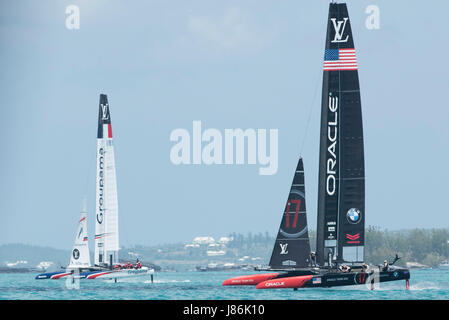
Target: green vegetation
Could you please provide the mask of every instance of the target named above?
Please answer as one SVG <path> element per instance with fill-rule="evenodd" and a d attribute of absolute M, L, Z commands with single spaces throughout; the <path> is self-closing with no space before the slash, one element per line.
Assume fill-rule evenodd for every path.
<path fill-rule="evenodd" d="M 396 264 L 405 266 L 406 262 L 417 262 L 432 267 L 436 267 L 444 260 L 449 260 L 449 229 L 415 229 L 392 231 L 377 227 L 369 226 L 366 230 L 365 236 L 366 242 L 366 262 L 374 264 L 381 264 L 385 259 L 392 260 L 396 253 L 402 258 Z M 235 240 L 228 245 L 229 248 L 239 248 L 239 254 L 250 254 L 255 252 L 262 257 L 264 262 L 268 263 L 274 242 L 274 238 L 265 233 L 265 236 L 261 234 L 244 236 L 240 234 L 234 233 L 230 235 Z M 316 247 L 316 232 L 310 229 L 309 233 L 311 248 L 314 251 Z"/>
<path fill-rule="evenodd" d="M 416 262 L 430 266 L 435 267 L 444 260 L 449 260 L 449 229 L 416 229 L 396 231 L 382 230 L 380 228 L 369 226 L 366 231 L 366 261 L 372 263 L 380 263 L 387 257 L 393 257 L 396 253 L 402 258 L 398 262 L 399 265 L 405 265 L 405 262 Z"/>

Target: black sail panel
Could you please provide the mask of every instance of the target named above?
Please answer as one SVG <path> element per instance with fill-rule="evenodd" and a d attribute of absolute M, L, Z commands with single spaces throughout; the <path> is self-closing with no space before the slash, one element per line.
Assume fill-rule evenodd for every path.
<path fill-rule="evenodd" d="M 349 17 L 346 4 L 340 4 L 330 3 L 323 69 L 323 81 L 319 164 L 317 241 L 317 262 L 323 266 L 331 253 L 333 261 L 341 262 L 362 262 L 364 258 L 364 164 L 362 120 L 357 61 Z"/>
<path fill-rule="evenodd" d="M 310 262 L 310 247 L 307 223 L 306 210 L 303 161 L 301 157 L 298 162 L 294 177 L 277 236 L 270 261 L 269 266 L 274 269 L 300 268 L 309 266 Z"/>
<path fill-rule="evenodd" d="M 103 94 L 100 94 L 99 109 L 98 121 L 98 125 L 97 138 L 103 138 L 103 124 L 107 124 L 109 125 L 111 124 L 111 120 L 109 108 L 107 95 Z"/>

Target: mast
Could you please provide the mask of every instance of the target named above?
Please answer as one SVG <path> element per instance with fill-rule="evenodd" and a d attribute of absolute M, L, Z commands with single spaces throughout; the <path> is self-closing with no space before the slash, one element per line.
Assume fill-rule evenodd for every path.
<path fill-rule="evenodd" d="M 310 247 L 307 224 L 304 177 L 304 168 L 302 158 L 300 158 L 297 165 L 288 198 L 270 260 L 269 264 L 270 268 L 274 269 L 299 268 L 308 267 L 310 263 Z"/>
<path fill-rule="evenodd" d="M 101 93 L 100 97 L 97 138 L 97 153 L 96 198 L 95 259 L 95 265 L 106 265 L 118 263 L 118 252 L 119 248 L 118 233 L 118 211 L 117 190 L 113 140 L 110 113 L 107 96 Z"/>
<path fill-rule="evenodd" d="M 330 3 L 324 59 L 320 137 L 317 230 L 317 262 L 321 265 L 325 265 L 328 261 L 356 263 L 364 261 L 364 237 L 365 189 L 363 131 L 358 72 L 358 68 L 348 12 L 346 4 Z"/>

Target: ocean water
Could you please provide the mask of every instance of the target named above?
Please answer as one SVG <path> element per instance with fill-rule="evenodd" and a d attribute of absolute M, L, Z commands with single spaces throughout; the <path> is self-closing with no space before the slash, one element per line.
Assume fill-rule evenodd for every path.
<path fill-rule="evenodd" d="M 154 284 L 147 278 L 139 278 L 122 280 L 117 283 L 107 280 L 80 280 L 74 283 L 66 280 L 34 280 L 35 274 L 30 273 L 20 274 L 0 274 L 0 300 L 68 300 L 72 299 L 91 300 L 117 299 L 124 300 L 177 300 L 181 299 L 208 300 L 319 300 L 325 299 L 352 300 L 413 300 L 417 299 L 436 300 L 449 300 L 449 270 L 430 270 L 411 270 L 410 290 L 405 290 L 405 281 L 376 284 L 375 291 L 363 285 L 344 287 L 308 289 L 300 289 L 294 292 L 292 289 L 258 290 L 253 287 L 224 287 L 220 284 L 226 279 L 235 276 L 256 273 L 239 271 L 227 272 L 160 272 L 154 274 Z"/>

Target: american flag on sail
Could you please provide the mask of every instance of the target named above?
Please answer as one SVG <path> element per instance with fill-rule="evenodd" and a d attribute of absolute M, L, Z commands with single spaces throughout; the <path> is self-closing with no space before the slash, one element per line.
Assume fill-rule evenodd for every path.
<path fill-rule="evenodd" d="M 326 49 L 324 59 L 324 71 L 348 70 L 357 70 L 357 61 L 355 51 L 355 49 Z"/>

